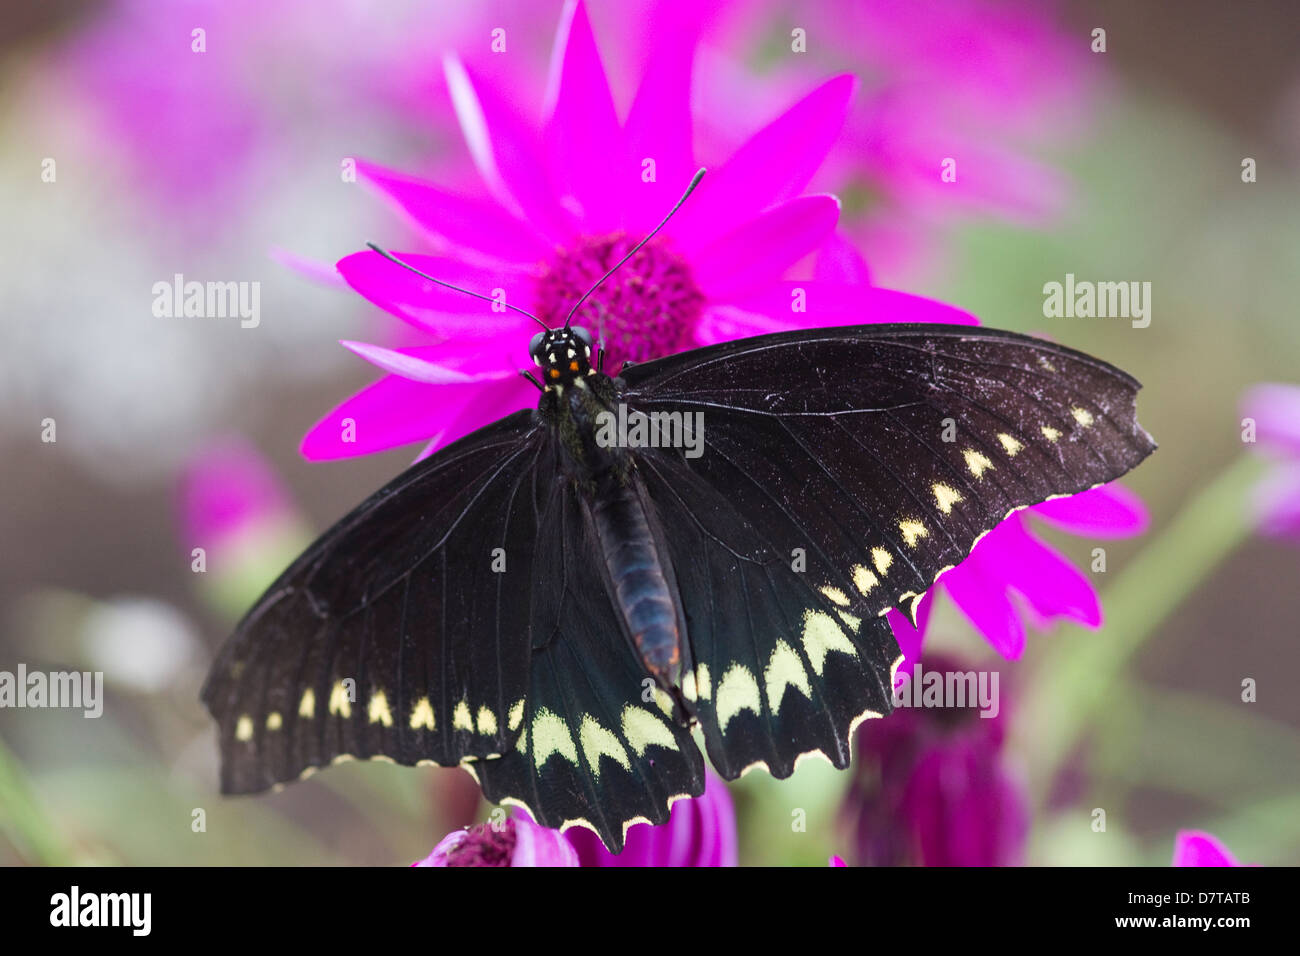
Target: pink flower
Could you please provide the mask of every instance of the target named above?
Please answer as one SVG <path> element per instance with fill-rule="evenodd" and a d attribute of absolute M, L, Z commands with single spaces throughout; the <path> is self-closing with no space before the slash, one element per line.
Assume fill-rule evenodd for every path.
<path fill-rule="evenodd" d="M 886 273 L 907 265 L 960 213 L 991 216 L 1034 227 L 1052 219 L 1063 209 L 1068 190 L 1064 175 L 1035 156 L 1043 146 L 1068 142 L 1090 114 L 1089 83 L 1103 58 L 1089 56 L 1086 34 L 1056 26 L 1054 5 L 1028 0 L 946 0 L 942 3 L 918 3 L 913 0 L 838 0 L 798 5 L 778 0 L 751 0 L 723 6 L 717 28 L 705 35 L 719 48 L 710 83 L 701 89 L 705 105 L 729 107 L 708 111 L 718 126 L 708 131 L 723 142 L 777 89 L 798 82 L 807 68 L 853 68 L 865 75 L 864 88 L 851 109 L 841 146 L 816 182 L 848 197 L 843 227 Z M 758 83 L 742 64 L 726 58 L 736 51 L 763 51 L 768 74 Z M 793 29 L 803 30 L 808 55 L 791 52 Z M 954 160 L 953 177 L 940 176 L 944 160 Z"/>
<path fill-rule="evenodd" d="M 1110 484 L 1081 494 L 1045 502 L 1010 516 L 978 542 L 968 559 L 942 576 L 923 600 L 918 611 L 918 629 L 913 629 L 899 612 L 891 612 L 891 622 L 908 662 L 916 659 L 928 621 L 929 607 L 936 592 L 946 593 L 963 614 L 1002 656 L 1014 660 L 1023 653 L 1026 638 L 1025 617 L 1041 630 L 1054 620 L 1065 618 L 1095 629 L 1102 624 L 1101 606 L 1090 579 L 1058 552 L 1033 534 L 1028 514 L 1065 531 L 1095 539 L 1120 538 L 1143 533 L 1149 519 L 1140 498 L 1119 484 Z"/>
<path fill-rule="evenodd" d="M 850 856 L 855 865 L 994 866 L 1020 864 L 1031 822 L 1023 785 L 1006 762 L 1004 743 L 1008 707 L 1003 700 L 993 716 L 978 711 L 973 701 L 966 708 L 924 706 L 918 698 L 911 706 L 899 707 L 887 719 L 868 721 L 859 729 L 851 784 L 841 809 L 841 818 L 850 835 Z M 928 656 L 923 664 L 928 671 L 944 674 L 968 670 L 956 661 Z"/>
<path fill-rule="evenodd" d="M 573 848 L 558 831 L 539 826 L 523 816 L 509 817 L 499 823 L 485 823 L 452 832 L 437 844 L 428 857 L 411 864 L 412 867 L 454 867 L 465 866 L 488 867 L 527 867 L 578 866 L 578 856 Z"/>
<path fill-rule="evenodd" d="M 576 849 L 582 866 L 683 866 L 712 867 L 737 865 L 738 839 L 734 808 L 726 786 L 714 773 L 706 771 L 706 789 L 700 797 L 680 799 L 673 804 L 668 822 L 661 825 L 637 824 L 629 828 L 624 851 L 616 855 L 609 852 L 594 832 L 579 827 L 567 831 L 566 836 Z"/>
<path fill-rule="evenodd" d="M 647 29 L 661 29 L 627 115 L 617 113 L 584 6 L 567 5 L 558 36 L 544 120 L 539 128 L 516 113 L 514 91 L 494 89 L 454 57 L 446 60 L 446 83 L 483 185 L 481 195 L 466 195 L 364 162 L 359 173 L 426 233 L 434 255 L 399 253 L 401 259 L 442 280 L 524 307 L 555 325 L 589 285 L 667 213 L 695 171 L 689 94 L 695 35 L 672 4 Z M 849 108 L 855 82 L 846 74 L 822 84 L 757 133 L 712 172 L 666 229 L 588 300 L 574 319 L 604 341 L 612 367 L 726 339 L 782 329 L 878 321 L 976 322 L 971 315 L 941 303 L 859 284 L 867 270 L 853 249 L 835 236 L 840 204 L 830 195 L 803 195 L 804 188 L 827 155 Z M 357 292 L 422 332 L 426 343 L 395 349 L 349 343 L 351 349 L 389 374 L 328 413 L 304 438 L 301 452 L 312 460 L 340 458 L 425 440 L 426 452 L 536 400 L 534 389 L 517 372 L 529 365 L 526 347 L 536 327 L 518 314 L 433 285 L 370 251 L 341 259 L 337 270 Z M 805 278 L 786 279 L 800 263 Z"/>
<path fill-rule="evenodd" d="M 1172 865 L 1176 867 L 1233 867 L 1241 865 L 1224 845 L 1213 835 L 1203 831 L 1194 831 L 1180 830 L 1176 835 Z"/>
<path fill-rule="evenodd" d="M 1269 534 L 1300 539 L 1300 386 L 1273 383 L 1257 385 L 1246 392 L 1241 400 L 1242 414 L 1255 420 L 1256 438 L 1261 450 L 1275 462 L 1275 466 L 1257 488 L 1254 505 L 1260 527 Z"/>

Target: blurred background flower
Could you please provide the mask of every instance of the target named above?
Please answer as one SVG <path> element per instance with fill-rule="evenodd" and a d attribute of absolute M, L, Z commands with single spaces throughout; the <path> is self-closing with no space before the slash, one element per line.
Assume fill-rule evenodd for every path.
<path fill-rule="evenodd" d="M 1259 449 L 1274 465 L 1255 490 L 1255 506 L 1261 528 L 1269 534 L 1300 539 L 1300 386 L 1280 384 L 1263 384 L 1252 387 L 1244 394 L 1241 404 L 1242 415 L 1253 422 L 1253 440 L 1257 442 Z"/>
<path fill-rule="evenodd" d="M 867 721 L 859 729 L 850 787 L 840 812 L 850 842 L 846 854 L 853 865 L 990 866 L 1022 864 L 1030 823 L 1027 793 L 1004 751 L 1004 729 L 1011 703 L 1003 696 L 993 710 L 983 714 L 974 699 L 963 707 L 937 696 L 935 705 L 925 705 L 919 688 L 914 696 L 896 698 L 911 702 L 884 719 Z M 948 681 L 948 675 L 975 671 L 954 659 L 929 654 L 920 661 L 924 670 Z"/>
<path fill-rule="evenodd" d="M 487 200 L 498 201 L 446 81 L 449 53 L 482 99 L 502 90 L 525 132 L 549 115 L 545 71 L 564 4 L 501 0 L 471 5 L 300 0 L 279 4 L 65 0 L 14 6 L 0 31 L 0 202 L 5 210 L 0 425 L 6 489 L 0 520 L 0 667 L 104 669 L 107 705 L 98 721 L 59 711 L 6 712 L 0 731 L 0 862 L 403 864 L 488 812 L 463 771 L 345 765 L 255 801 L 217 798 L 213 730 L 195 699 L 211 653 L 276 562 L 410 462 L 410 448 L 313 466 L 297 454 L 302 434 L 325 408 L 374 384 L 375 371 L 336 345 L 339 338 L 397 351 L 446 345 L 428 327 L 340 291 L 334 263 L 369 240 L 466 264 L 475 237 L 490 261 L 557 265 L 558 231 L 536 256 L 505 255 Z M 1045 333 L 1129 369 L 1145 383 L 1140 409 L 1162 451 L 1126 482 L 1151 512 L 1145 535 L 1114 537 L 1125 524 L 1060 502 L 1016 516 L 1009 555 L 979 599 L 922 602 L 925 652 L 1015 670 L 1017 707 L 996 745 L 918 713 L 901 712 L 891 748 L 924 801 L 881 788 L 867 807 L 911 822 L 929 807 L 937 852 L 962 853 L 962 800 L 943 801 L 906 744 L 992 789 L 1009 765 L 1030 821 L 1020 858 L 1037 863 L 1167 863 L 1176 819 L 1265 864 L 1300 860 L 1300 696 L 1277 692 L 1274 676 L 1296 668 L 1293 544 L 1252 534 L 1262 502 L 1270 531 L 1292 528 L 1288 510 L 1289 468 L 1285 392 L 1236 404 L 1250 385 L 1293 380 L 1300 361 L 1290 277 L 1300 252 L 1294 4 L 1266 0 L 1249 17 L 1210 1 L 1185 4 L 1175 20 L 1120 3 L 707 1 L 635 0 L 589 8 L 615 117 L 628 117 L 650 67 L 669 70 L 658 94 L 688 99 L 695 129 L 673 131 L 711 175 L 757 130 L 812 92 L 827 109 L 844 73 L 857 78 L 837 139 L 824 127 L 771 147 L 772 158 L 813 167 L 770 181 L 748 212 L 807 193 L 838 196 L 836 232 L 790 274 L 846 286 L 866 282 L 957 305 L 994 326 Z M 755 772 L 730 785 L 740 863 L 825 865 L 832 852 L 920 854 L 919 844 L 848 851 L 837 823 L 849 783 L 860 778 L 809 760 L 786 782 Z M 1153 282 L 1153 323 L 1044 317 L 1042 287 L 1065 276 Z M 155 316 L 151 288 L 180 274 L 188 281 L 260 282 L 260 322 Z M 423 182 L 470 199 L 453 234 L 451 208 L 408 201 L 399 219 L 356 187 L 411 200 Z M 634 216 L 652 220 L 683 188 L 663 167 Z M 711 335 L 747 334 L 785 288 L 739 318 L 716 312 Z M 1274 463 L 1242 449 L 1240 418 L 1254 410 Z M 472 360 L 501 371 L 519 360 L 479 345 Z M 900 633 L 911 662 L 920 657 L 921 633 Z M 677 71 L 694 43 L 687 94 Z M 194 573 L 194 547 L 205 547 L 208 571 Z M 1091 52 L 1096 28 L 1107 30 L 1107 52 Z M 1091 826 L 1096 807 L 1108 809 L 1105 832 Z"/>

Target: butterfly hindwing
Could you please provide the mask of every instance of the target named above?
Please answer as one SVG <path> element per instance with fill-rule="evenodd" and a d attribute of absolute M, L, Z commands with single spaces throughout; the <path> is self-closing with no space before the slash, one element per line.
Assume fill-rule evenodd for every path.
<path fill-rule="evenodd" d="M 703 759 L 687 728 L 675 719 L 669 697 L 655 686 L 625 636 L 607 587 L 588 508 L 574 483 L 559 482 L 538 530 L 537 562 L 549 572 L 532 594 L 533 637 L 529 687 L 517 744 L 508 755 L 470 764 L 490 800 L 522 805 L 541 824 L 561 828 L 581 823 L 595 830 L 613 851 L 621 850 L 626 827 L 635 821 L 665 822 L 671 802 L 681 795 L 698 795 L 704 790 Z"/>
<path fill-rule="evenodd" d="M 664 528 L 685 613 L 692 666 L 682 686 L 698 716 L 711 762 L 725 778 L 732 779 L 758 764 L 779 778 L 789 776 L 802 756 L 819 752 L 838 768 L 849 766 L 851 734 L 858 721 L 890 712 L 892 675 L 901 658 L 891 630 L 884 618 L 864 618 L 824 594 L 825 570 L 816 560 L 809 566 L 797 552 L 814 545 L 791 517 L 770 513 L 758 522 L 740 512 L 731 501 L 735 483 L 710 484 L 677 456 L 646 452 L 638 462 Z"/>
<path fill-rule="evenodd" d="M 530 630 L 527 602 L 515 598 L 532 590 L 537 521 L 557 467 L 551 437 L 527 410 L 508 417 L 406 471 L 331 528 L 274 583 L 241 622 L 214 665 L 202 696 L 219 725 L 224 792 L 256 792 L 342 758 L 384 756 L 406 765 L 429 761 L 446 766 L 510 750 L 518 733 L 508 718 L 527 692 Z"/>
<path fill-rule="evenodd" d="M 887 325 L 776 334 L 727 343 L 635 366 L 625 373 L 624 401 L 641 412 L 702 415 L 704 442 L 701 456 L 684 460 L 706 483 L 725 491 L 739 513 L 761 528 L 772 521 L 790 521 L 807 541 L 809 561 L 855 613 L 871 618 L 894 606 L 910 611 L 939 574 L 963 560 L 979 538 L 1014 510 L 1058 495 L 1073 494 L 1119 477 L 1153 451 L 1154 443 L 1135 421 L 1136 383 L 1130 376 L 1101 361 L 1055 344 L 1012 333 L 963 327 Z"/>

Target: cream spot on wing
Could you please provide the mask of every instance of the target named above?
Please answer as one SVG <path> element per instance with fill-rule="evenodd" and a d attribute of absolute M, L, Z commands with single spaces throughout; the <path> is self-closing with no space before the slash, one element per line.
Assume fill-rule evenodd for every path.
<path fill-rule="evenodd" d="M 521 723 L 523 718 L 525 702 L 522 698 L 512 706 L 508 715 L 508 726 L 511 731 L 517 730 Z"/>
<path fill-rule="evenodd" d="M 578 761 L 576 746 L 569 729 L 562 719 L 547 709 L 543 708 L 537 711 L 532 723 L 532 734 L 534 749 L 534 761 L 536 768 L 540 770 L 552 754 L 557 754 L 577 767 Z"/>
<path fill-rule="evenodd" d="M 689 700 L 694 701 L 698 699 L 709 699 L 711 692 L 709 672 L 707 664 L 700 663 L 695 665 L 694 669 L 687 672 L 684 677 L 682 683 L 683 695 Z"/>
<path fill-rule="evenodd" d="M 1014 458 L 1019 451 L 1024 447 L 1016 438 L 1007 433 L 999 433 L 997 437 L 1008 456 Z"/>
<path fill-rule="evenodd" d="M 370 724 L 379 723 L 386 727 L 392 726 L 393 720 L 385 694 L 382 690 L 378 690 L 371 696 L 368 706 L 368 716 Z"/>
<path fill-rule="evenodd" d="M 477 714 L 477 725 L 478 733 L 482 735 L 496 735 L 498 726 L 495 714 L 487 706 L 481 706 Z"/>
<path fill-rule="evenodd" d="M 868 594 L 878 583 L 878 578 L 869 570 L 863 566 L 859 565 L 854 567 L 852 574 L 855 587 L 864 595 Z"/>
<path fill-rule="evenodd" d="M 802 637 L 803 648 L 816 674 L 820 676 L 823 672 L 826 658 L 831 650 L 855 656 L 856 650 L 853 644 L 845 635 L 840 625 L 826 613 L 818 611 L 808 611 L 805 615 Z"/>
<path fill-rule="evenodd" d="M 937 483 L 932 486 L 932 490 L 939 509 L 945 514 L 951 514 L 953 505 L 964 500 L 961 494 L 946 484 Z"/>
<path fill-rule="evenodd" d="M 873 564 L 878 574 L 884 575 L 892 564 L 893 558 L 891 553 L 881 548 L 872 548 L 872 555 Z"/>
<path fill-rule="evenodd" d="M 821 593 L 825 596 L 832 602 L 840 606 L 848 606 L 850 601 L 846 594 L 841 590 L 832 586 L 827 586 L 820 589 Z"/>
<path fill-rule="evenodd" d="M 1049 442 L 1056 442 L 1059 438 L 1061 434 L 1057 429 L 1047 425 L 1042 425 L 1041 430 L 1042 434 L 1047 438 Z"/>
<path fill-rule="evenodd" d="M 622 712 L 622 729 L 624 735 L 638 756 L 643 756 L 649 746 L 653 745 L 678 750 L 676 741 L 670 728 L 650 710 L 633 705 L 627 705 Z"/>
<path fill-rule="evenodd" d="M 585 714 L 582 719 L 579 736 L 585 758 L 591 769 L 593 775 L 598 781 L 600 774 L 600 760 L 602 756 L 612 758 L 626 770 L 631 771 L 629 758 L 625 749 L 613 733 L 599 724 L 590 714 Z"/>
<path fill-rule="evenodd" d="M 765 670 L 764 679 L 770 709 L 775 713 L 779 711 L 787 687 L 793 686 L 811 700 L 812 694 L 810 683 L 802 662 L 793 648 L 784 641 L 778 641 Z"/>
<path fill-rule="evenodd" d="M 235 738 L 240 741 L 245 742 L 251 740 L 254 734 L 254 727 L 252 719 L 247 715 L 241 715 L 236 723 Z"/>
<path fill-rule="evenodd" d="M 905 544 L 909 547 L 915 547 L 916 543 L 919 538 L 928 536 L 928 531 L 921 522 L 909 519 L 900 521 L 898 527 L 904 538 Z"/>
<path fill-rule="evenodd" d="M 1073 417 L 1080 426 L 1086 428 L 1091 426 L 1094 422 L 1094 418 L 1088 410 L 1081 407 L 1075 407 L 1070 410 Z"/>
<path fill-rule="evenodd" d="M 453 728 L 473 732 L 474 728 L 471 713 L 467 701 L 463 698 L 456 706 L 453 712 Z"/>
<path fill-rule="evenodd" d="M 673 698 L 665 691 L 657 686 L 654 691 L 655 703 L 666 716 L 670 716 L 673 714 L 674 706 Z"/>
<path fill-rule="evenodd" d="M 309 718 L 314 718 L 315 697 L 313 688 L 307 688 L 303 693 L 298 710 L 299 716 Z"/>
<path fill-rule="evenodd" d="M 410 714 L 409 727 L 414 730 L 423 727 L 431 731 L 435 729 L 435 715 L 428 697 L 422 697 L 417 703 Z"/>
<path fill-rule="evenodd" d="M 279 730 L 283 725 L 282 716 L 279 711 L 272 711 L 267 715 L 266 722 L 266 728 L 271 731 Z"/>
<path fill-rule="evenodd" d="M 720 729 L 724 731 L 730 720 L 741 711 L 747 709 L 761 716 L 761 700 L 758 684 L 752 672 L 739 663 L 734 663 L 719 682 L 715 707 Z"/>
<path fill-rule="evenodd" d="M 1044 356 L 1038 356 L 1038 364 L 1047 371 L 1055 373 L 1059 370 Z"/>
<path fill-rule="evenodd" d="M 988 458 L 978 451 L 973 449 L 966 449 L 963 453 L 968 469 L 973 476 L 978 479 L 981 478 L 984 471 L 993 469 L 993 464 Z"/>
<path fill-rule="evenodd" d="M 339 715 L 346 719 L 351 717 L 351 701 L 348 695 L 347 690 L 341 681 L 336 681 L 332 689 L 328 708 L 330 713 Z"/>

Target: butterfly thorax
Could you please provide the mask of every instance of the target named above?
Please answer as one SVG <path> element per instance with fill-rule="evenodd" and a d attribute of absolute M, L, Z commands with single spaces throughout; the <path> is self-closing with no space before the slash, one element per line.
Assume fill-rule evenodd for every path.
<path fill-rule="evenodd" d="M 682 623 L 679 617 L 667 549 L 657 531 L 655 514 L 628 449 L 598 441 L 601 414 L 615 414 L 620 386 L 604 373 L 594 372 L 567 385 L 547 388 L 538 407 L 543 419 L 556 429 L 566 459 L 564 473 L 578 485 L 600 547 L 616 608 L 626 627 L 626 633 L 647 671 L 665 688 L 675 685 L 680 673 Z"/>

